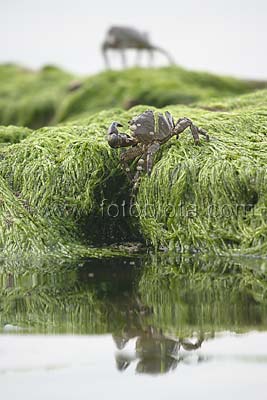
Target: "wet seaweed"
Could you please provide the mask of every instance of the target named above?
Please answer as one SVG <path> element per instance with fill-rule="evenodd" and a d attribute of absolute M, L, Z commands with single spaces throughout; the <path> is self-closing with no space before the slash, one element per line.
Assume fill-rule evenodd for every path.
<path fill-rule="evenodd" d="M 111 204 L 119 205 L 130 202 L 131 185 L 119 163 L 120 150 L 109 148 L 106 139 L 107 129 L 112 120 L 120 120 L 127 131 L 127 121 L 137 114 L 145 110 L 148 106 L 137 106 L 127 111 L 114 109 L 85 116 L 58 126 L 42 128 L 29 134 L 20 142 L 0 147 L 1 193 L 1 249 L 9 255 L 15 252 L 33 252 L 39 254 L 53 253 L 60 255 L 71 255 L 81 253 L 94 243 L 97 234 L 103 232 L 98 239 L 102 244 L 124 240 L 134 240 L 142 237 L 155 248 L 163 247 L 183 252 L 210 252 L 222 254 L 240 253 L 267 257 L 266 224 L 266 156 L 267 114 L 265 106 L 266 91 L 236 98 L 237 104 L 246 104 L 230 111 L 216 112 L 181 105 L 167 107 L 176 119 L 182 116 L 190 117 L 195 123 L 208 131 L 212 140 L 208 143 L 203 141 L 200 146 L 194 146 L 191 135 L 184 133 L 178 141 L 174 138 L 164 145 L 156 156 L 151 178 L 142 176 L 136 202 L 137 216 L 119 215 L 109 217 L 103 213 L 103 203 L 107 207 Z M 261 98 L 258 106 L 256 99 Z"/>
<path fill-rule="evenodd" d="M 25 126 L 35 129 L 62 121 L 77 119 L 77 114 L 88 116 L 105 109 L 117 107 L 128 109 L 135 105 L 144 104 L 160 107 L 170 104 L 191 104 L 197 101 L 206 101 L 214 97 L 218 98 L 219 103 L 223 97 L 237 95 L 254 91 L 267 85 L 263 82 L 249 82 L 227 77 L 222 77 L 207 73 L 201 72 L 188 71 L 180 67 L 175 67 L 151 69 L 134 68 L 123 71 L 106 71 L 90 77 L 80 79 L 54 66 L 46 66 L 39 70 L 34 71 L 12 64 L 0 65 L 0 124 Z"/>
<path fill-rule="evenodd" d="M 53 119 L 57 109 L 60 103 L 67 93 L 67 88 L 69 84 L 73 79 L 72 75 L 63 71 L 56 67 L 52 66 L 46 66 L 38 71 L 34 71 L 12 64 L 4 64 L 0 66 L 0 124 L 5 125 L 14 125 L 25 126 L 35 129 L 50 124 Z"/>
<path fill-rule="evenodd" d="M 214 97 L 220 100 L 224 97 L 238 95 L 256 90 L 258 88 L 266 87 L 266 83 L 260 82 L 252 82 L 244 81 L 228 77 L 221 77 L 209 73 L 189 71 L 177 66 L 153 69 L 135 68 L 128 69 L 124 71 L 107 71 L 92 77 L 85 79 L 82 86 L 79 91 L 65 98 L 56 116 L 56 121 L 63 121 L 76 118 L 78 114 L 83 115 L 114 107 L 118 107 L 128 109 L 136 105 L 144 104 L 157 107 L 162 107 L 172 104 L 190 104 L 202 100 L 209 100 Z"/>
<path fill-rule="evenodd" d="M 120 183 L 119 191 L 124 192 L 123 187 L 127 187 L 127 182 L 118 165 L 117 155 L 111 151 L 106 141 L 102 126 L 94 123 L 90 125 L 44 128 L 36 131 L 26 139 L 16 144 L 5 146 L 0 149 L 1 179 L 1 236 L 0 243 L 3 255 L 8 254 L 33 252 L 37 255 L 51 253 L 61 256 L 90 254 L 90 229 L 86 238 L 81 229 L 92 216 L 98 215 L 98 224 L 103 224 L 103 218 L 100 213 L 100 207 L 99 200 L 106 191 L 106 198 L 111 197 L 110 183 L 115 175 L 117 179 L 122 176 L 121 181 L 114 180 L 114 191 Z M 90 227 L 95 231 L 97 227 Z"/>
<path fill-rule="evenodd" d="M 142 230 L 155 246 L 161 245 L 181 251 L 212 251 L 220 253 L 224 252 L 267 255 L 266 240 L 266 160 L 267 111 L 261 104 L 227 112 L 211 112 L 190 108 L 174 106 L 168 108 L 175 117 L 186 115 L 193 119 L 195 123 L 208 131 L 211 137 L 210 143 L 202 142 L 201 146 L 193 146 L 190 135 L 181 137 L 180 141 L 171 140 L 162 150 L 150 178 L 144 177 L 141 184 L 137 200 Z M 260 94 L 261 99 L 266 98 L 266 91 Z M 250 95 L 252 103 L 254 95 Z M 248 96 L 245 102 L 249 102 Z"/>
<path fill-rule="evenodd" d="M 29 136 L 32 131 L 28 128 L 24 127 L 20 127 L 9 125 L 11 126 L 0 126 L 0 145 L 6 145 L 10 144 L 17 143 Z"/>

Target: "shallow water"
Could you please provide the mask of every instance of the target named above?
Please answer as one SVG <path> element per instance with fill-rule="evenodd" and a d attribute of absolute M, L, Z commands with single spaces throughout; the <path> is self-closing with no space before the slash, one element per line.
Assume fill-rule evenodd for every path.
<path fill-rule="evenodd" d="M 63 263 L 46 266 L 39 263 L 19 269 L 3 263 L 0 278 L 1 299 L 0 304 L 0 379 L 1 395 L 13 399 L 30 399 L 119 398 L 137 399 L 147 397 L 157 399 L 196 398 L 237 399 L 263 398 L 267 388 L 267 304 L 266 264 L 258 259 L 238 260 L 186 258 L 170 255 L 144 256 L 81 261 L 75 265 Z"/>

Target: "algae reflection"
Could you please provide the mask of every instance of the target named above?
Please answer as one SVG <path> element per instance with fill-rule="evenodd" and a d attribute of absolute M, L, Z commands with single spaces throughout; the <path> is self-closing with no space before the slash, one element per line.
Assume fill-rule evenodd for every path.
<path fill-rule="evenodd" d="M 162 256 L 104 259 L 82 261 L 79 265 L 61 265 L 53 268 L 53 272 L 43 272 L 37 268 L 36 272 L 2 273 L 0 277 L 1 290 L 0 311 L 0 322 L 2 333 L 12 329 L 21 334 L 34 333 L 66 333 L 91 334 L 111 333 L 113 337 L 117 369 L 122 371 L 133 362 L 138 373 L 163 373 L 172 370 L 182 363 L 206 361 L 198 351 L 204 340 L 211 340 L 218 332 L 227 331 L 243 333 L 255 330 L 267 330 L 266 305 L 267 301 L 266 264 L 261 261 L 234 260 L 208 260 L 161 255 Z M 135 344 L 134 355 L 128 356 L 127 347 L 133 340 Z"/>

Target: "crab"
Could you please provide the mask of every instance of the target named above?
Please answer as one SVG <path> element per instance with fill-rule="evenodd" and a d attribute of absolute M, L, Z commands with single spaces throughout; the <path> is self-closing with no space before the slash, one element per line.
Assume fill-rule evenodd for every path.
<path fill-rule="evenodd" d="M 170 112 L 166 111 L 164 115 L 151 110 L 147 110 L 134 118 L 128 122 L 129 128 L 132 132 L 131 136 L 125 133 L 120 133 L 117 128 L 124 126 L 115 121 L 110 124 L 108 131 L 108 143 L 112 148 L 131 147 L 121 154 L 120 160 L 129 177 L 133 182 L 136 187 L 141 174 L 145 170 L 150 177 L 153 165 L 153 156 L 160 148 L 165 143 L 174 136 L 178 139 L 180 134 L 189 127 L 196 145 L 200 144 L 200 139 L 199 135 L 203 135 L 209 142 L 209 135 L 205 130 L 196 126 L 189 118 L 185 117 L 181 118 L 175 123 L 173 118 Z M 133 160 L 138 158 L 137 166 L 137 170 L 133 178 L 130 173 L 129 161 Z"/>
<path fill-rule="evenodd" d="M 136 49 L 137 53 L 137 57 L 136 61 L 137 65 L 140 61 L 141 51 L 147 51 L 150 56 L 151 64 L 152 64 L 155 52 L 158 52 L 164 55 L 168 60 L 170 64 L 175 64 L 174 60 L 166 50 L 159 47 L 150 42 L 147 34 L 130 27 L 118 26 L 111 26 L 106 35 L 105 39 L 102 45 L 102 49 L 103 55 L 107 69 L 109 66 L 108 51 L 111 50 L 117 51 L 121 54 L 123 67 L 126 67 L 126 56 L 125 51 L 128 49 Z"/>

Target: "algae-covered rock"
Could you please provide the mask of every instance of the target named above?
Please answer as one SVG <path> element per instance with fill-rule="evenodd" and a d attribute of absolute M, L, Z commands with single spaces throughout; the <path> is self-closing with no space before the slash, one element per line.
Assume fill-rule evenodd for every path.
<path fill-rule="evenodd" d="M 0 65 L 0 125 L 20 125 L 36 129 L 43 126 L 51 125 L 59 121 L 76 118 L 81 114 L 92 114 L 98 111 L 114 107 L 119 107 L 127 109 L 137 104 L 145 104 L 160 107 L 170 104 L 190 104 L 197 101 L 209 99 L 214 96 L 220 100 L 224 97 L 250 92 L 265 85 L 264 83 L 249 82 L 227 77 L 222 77 L 202 72 L 193 72 L 177 67 L 150 69 L 135 68 L 122 71 L 108 71 L 86 78 L 79 79 L 54 66 L 47 66 L 38 71 L 34 71 L 11 64 Z"/>
<path fill-rule="evenodd" d="M 5 125 L 17 125 L 26 126 L 32 128 L 37 128 L 49 124 L 53 119 L 59 104 L 67 92 L 67 88 L 69 84 L 73 79 L 72 75 L 52 66 L 47 66 L 38 71 L 32 71 L 28 69 L 11 64 L 0 65 L 0 124 Z"/>
<path fill-rule="evenodd" d="M 208 131 L 211 138 L 210 142 L 202 141 L 200 146 L 194 146 L 190 132 L 182 134 L 179 141 L 173 138 L 161 148 L 156 157 L 151 177 L 142 176 L 136 203 L 138 214 L 130 217 L 129 212 L 131 184 L 119 165 L 119 155 L 122 150 L 111 149 L 106 142 L 107 128 L 112 120 L 118 120 L 126 127 L 129 119 L 148 108 L 143 106 L 135 107 L 127 111 L 116 109 L 99 113 L 64 125 L 37 130 L 21 142 L 2 147 L 0 151 L 1 191 L 1 248 L 9 254 L 13 251 L 64 254 L 69 255 L 82 251 L 81 244 L 91 244 L 98 240 L 106 243 L 126 239 L 128 235 L 136 237 L 139 231 L 144 238 L 156 248 L 160 246 L 185 251 L 201 251 L 221 253 L 243 253 L 267 256 L 266 172 L 267 158 L 265 147 L 267 143 L 267 112 L 264 106 L 267 96 L 267 90 L 245 97 L 246 107 L 220 112 L 209 111 L 200 107 L 172 106 L 168 108 L 176 119 L 182 116 L 191 117 L 195 123 Z M 262 101 L 257 106 L 258 95 Z M 236 102 L 243 103 L 241 97 Z"/>
<path fill-rule="evenodd" d="M 238 97 L 231 97 L 220 99 L 208 100 L 197 103 L 196 106 L 197 107 L 205 109 L 212 111 L 231 111 L 237 109 L 243 109 L 244 113 L 246 108 L 254 107 L 261 108 L 265 111 L 267 106 L 266 95 L 266 90 L 259 90 L 252 94 L 254 95 L 249 94 Z"/>
<path fill-rule="evenodd" d="M 122 71 L 108 71 L 88 78 L 83 82 L 83 86 L 78 92 L 66 97 L 57 115 L 57 120 L 62 121 L 75 118 L 79 114 L 96 112 L 105 109 L 113 107 L 121 107 L 127 109 L 135 105 L 144 104 L 158 107 L 162 107 L 171 104 L 190 104 L 200 100 L 205 100 L 214 97 L 222 98 L 226 96 L 243 94 L 254 90 L 258 87 L 267 87 L 265 83 L 244 81 L 228 77 L 221 77 L 209 73 L 188 71 L 180 67 L 172 67 L 145 69 L 139 68 L 129 69 Z"/>
<path fill-rule="evenodd" d="M 181 137 L 180 141 L 169 141 L 159 156 L 150 179 L 144 177 L 139 191 L 138 202 L 142 230 L 156 246 L 159 244 L 181 250 L 196 249 L 194 251 L 237 252 L 262 255 L 267 256 L 266 226 L 267 218 L 266 208 L 267 202 L 266 178 L 267 113 L 267 109 L 262 104 L 256 105 L 253 97 L 257 95 L 251 95 L 251 101 L 254 105 L 228 112 L 211 112 L 183 107 L 168 107 L 174 116 L 188 115 L 200 126 L 209 132 L 211 139 L 209 143 L 203 142 L 200 147 L 192 146 L 192 137 Z M 267 102 L 267 91 L 260 93 L 261 100 Z M 245 101 L 250 102 L 248 96 Z"/>
<path fill-rule="evenodd" d="M 0 145 L 3 145 L 17 143 L 29 136 L 29 135 L 32 131 L 28 128 L 24 127 L 20 127 L 14 126 L 10 125 L 12 126 L 0 126 Z"/>
<path fill-rule="evenodd" d="M 24 253 L 71 255 L 76 254 L 82 254 L 83 250 L 80 246 L 85 240 L 91 244 L 93 236 L 100 235 L 104 219 L 100 212 L 102 198 L 105 197 L 111 201 L 114 194 L 118 200 L 120 193 L 127 193 L 127 182 L 118 164 L 118 158 L 116 153 L 112 152 L 106 142 L 107 121 L 115 117 L 111 111 L 98 116 L 98 124 L 93 121 L 89 124 L 43 128 L 35 132 L 22 142 L 0 148 L 0 161 L 1 179 L 0 183 L 1 197 L 0 207 L 1 229 L 0 245 L 3 254 Z M 112 232 L 106 232 L 109 237 L 112 242 Z M 130 231 L 126 225 L 124 231 Z M 125 114 L 121 119 L 125 121 Z"/>

